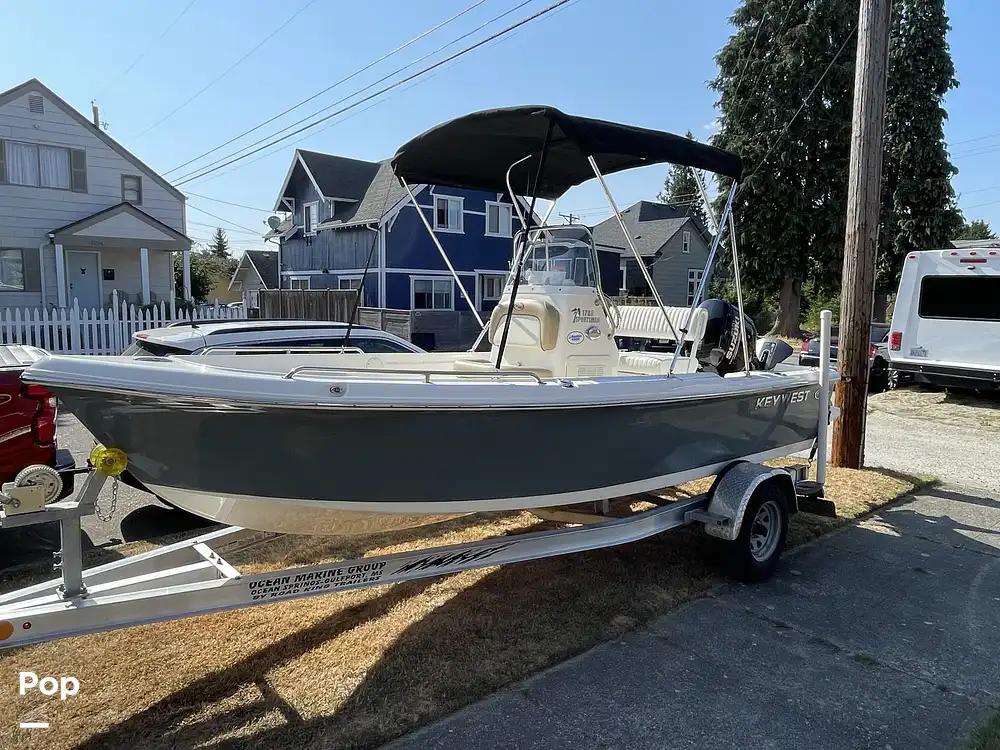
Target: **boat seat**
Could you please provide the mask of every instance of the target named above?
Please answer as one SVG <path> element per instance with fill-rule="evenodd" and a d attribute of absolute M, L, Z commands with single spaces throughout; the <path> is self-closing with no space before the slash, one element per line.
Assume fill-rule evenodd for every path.
<path fill-rule="evenodd" d="M 456 373 L 469 372 L 485 373 L 491 371 L 496 371 L 495 363 L 488 359 L 467 358 L 467 359 L 456 359 L 453 366 Z M 552 371 L 548 369 L 531 367 L 514 367 L 504 365 L 501 371 L 503 373 L 531 373 L 543 379 L 554 377 Z"/>
<path fill-rule="evenodd" d="M 537 335 L 538 344 L 543 351 L 550 351 L 554 349 L 559 335 L 560 315 L 558 309 L 553 305 L 546 301 L 532 299 L 515 300 L 512 324 L 519 318 L 529 318 L 537 321 L 537 333 L 528 335 Z M 489 340 L 492 344 L 497 342 L 497 334 L 502 332 L 510 302 L 502 301 L 494 308 L 489 323 Z M 535 331 L 535 326 L 528 326 L 525 331 Z"/>
<path fill-rule="evenodd" d="M 632 352 L 620 352 L 618 370 L 620 374 L 651 375 L 668 375 L 670 368 L 670 364 L 673 357 L 672 353 Z M 674 369 L 675 373 L 697 372 L 697 361 L 691 357 L 682 356 L 677 358 L 677 363 Z"/>
<path fill-rule="evenodd" d="M 659 306 L 636 306 L 624 305 L 617 308 L 621 318 L 615 330 L 615 336 L 677 341 Z M 696 308 L 684 339 L 692 344 L 692 351 L 696 350 L 704 336 L 708 318 L 707 310 Z M 675 329 L 680 333 L 690 309 L 686 307 L 666 306 L 666 312 Z"/>

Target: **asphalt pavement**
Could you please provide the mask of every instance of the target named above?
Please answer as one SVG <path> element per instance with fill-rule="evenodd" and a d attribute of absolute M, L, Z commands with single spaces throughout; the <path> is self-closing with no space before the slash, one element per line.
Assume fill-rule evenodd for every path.
<path fill-rule="evenodd" d="M 392 748 L 736 748 L 875 748 L 917 750 L 962 747 L 971 730 L 1000 706 L 1000 500 L 980 492 L 944 487 L 930 490 L 785 556 L 773 580 L 753 586 L 727 585 L 660 618 L 651 625 L 530 678 L 392 744 Z"/>

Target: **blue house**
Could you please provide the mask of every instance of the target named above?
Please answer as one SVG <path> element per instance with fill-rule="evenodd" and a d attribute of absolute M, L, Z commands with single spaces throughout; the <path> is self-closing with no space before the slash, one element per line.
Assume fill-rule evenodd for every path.
<path fill-rule="evenodd" d="M 286 219 L 265 237 L 278 241 L 280 289 L 357 289 L 368 266 L 363 302 L 365 306 L 409 310 L 466 310 L 470 309 L 405 190 L 400 186 L 387 161 L 372 162 L 296 149 L 273 210 L 287 214 Z M 508 195 L 430 185 L 417 185 L 412 187 L 420 208 L 461 279 L 465 293 L 479 311 L 489 313 L 499 299 L 509 268 L 513 236 L 522 227 Z"/>

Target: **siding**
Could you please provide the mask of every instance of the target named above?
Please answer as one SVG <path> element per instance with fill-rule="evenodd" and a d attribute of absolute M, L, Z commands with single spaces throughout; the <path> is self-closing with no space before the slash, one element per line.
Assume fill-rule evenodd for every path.
<path fill-rule="evenodd" d="M 651 274 L 665 304 L 680 306 L 687 306 L 688 282 L 688 269 L 703 269 L 708 256 L 708 247 L 700 233 L 691 227 L 691 237 L 690 252 L 686 254 L 682 252 L 683 242 L 682 237 L 684 229 L 677 232 L 661 249 L 660 260 L 652 267 Z"/>
<path fill-rule="evenodd" d="M 0 106 L 0 138 L 85 149 L 87 156 L 87 193 L 80 193 L 64 190 L 0 184 L 0 246 L 36 248 L 47 242 L 48 232 L 121 202 L 121 174 L 136 174 L 142 176 L 143 211 L 185 234 L 182 201 L 155 182 L 150 174 L 122 156 L 46 97 L 44 116 L 28 112 L 27 93 Z"/>

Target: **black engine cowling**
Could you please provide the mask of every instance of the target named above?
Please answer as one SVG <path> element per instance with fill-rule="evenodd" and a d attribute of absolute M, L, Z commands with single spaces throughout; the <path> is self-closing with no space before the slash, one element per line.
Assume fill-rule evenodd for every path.
<path fill-rule="evenodd" d="M 707 299 L 699 307 L 708 311 L 708 319 L 704 336 L 696 353 L 697 358 L 703 370 L 721 375 L 744 369 L 744 349 L 740 343 L 739 308 L 721 299 Z M 744 315 L 744 323 L 747 340 L 746 350 L 751 358 L 750 367 L 755 370 L 758 366 L 755 355 L 757 331 L 749 316 Z"/>

